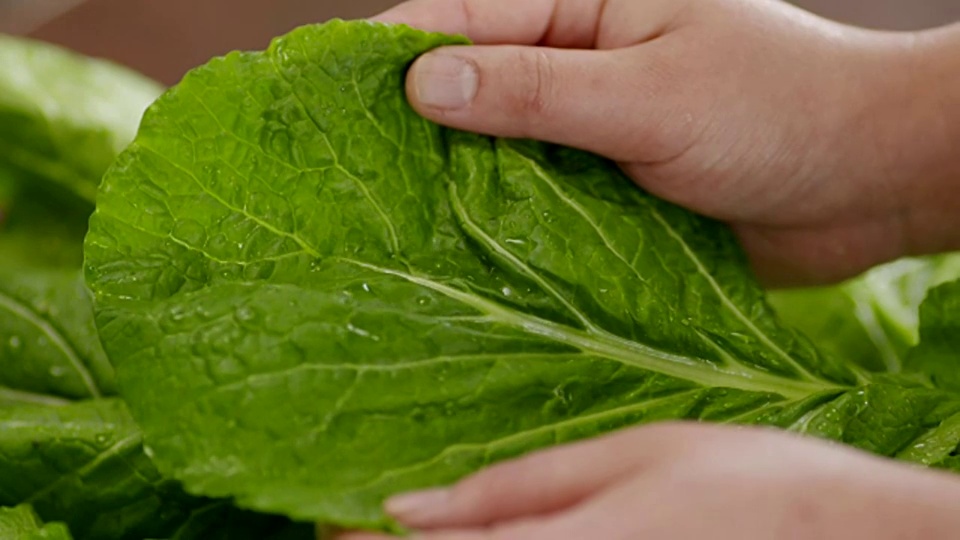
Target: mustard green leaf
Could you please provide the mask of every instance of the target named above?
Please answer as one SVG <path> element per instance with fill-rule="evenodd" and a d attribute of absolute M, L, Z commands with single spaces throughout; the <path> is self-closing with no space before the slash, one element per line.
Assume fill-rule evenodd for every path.
<path fill-rule="evenodd" d="M 195 70 L 147 111 L 139 134 L 104 178 L 85 247 L 87 282 L 95 296 L 97 327 L 126 399 L 160 468 L 194 494 L 234 498 L 240 507 L 345 526 L 396 528 L 380 509 L 384 497 L 401 491 L 448 483 L 491 463 L 540 448 L 643 423 L 672 419 L 768 424 L 935 466 L 960 439 L 950 428 L 960 412 L 957 396 L 893 376 L 872 378 L 841 359 L 823 353 L 775 317 L 728 228 L 665 203 L 636 188 L 613 163 L 582 152 L 528 141 L 501 140 L 444 129 L 417 116 L 405 102 L 405 69 L 420 53 L 464 39 L 374 23 L 336 21 L 295 30 L 263 52 L 233 53 Z"/>

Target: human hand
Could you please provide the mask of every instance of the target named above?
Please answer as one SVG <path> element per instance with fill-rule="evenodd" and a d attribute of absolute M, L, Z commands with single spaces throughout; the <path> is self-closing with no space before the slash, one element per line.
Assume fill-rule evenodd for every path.
<path fill-rule="evenodd" d="M 953 149 L 960 137 L 960 78 L 941 75 L 960 72 L 959 43 L 946 47 L 939 35 L 870 32 L 829 22 L 776 0 L 413 0 L 376 18 L 436 31 L 465 34 L 482 46 L 445 48 L 422 56 L 412 67 L 407 84 L 411 103 L 421 114 L 442 124 L 497 136 L 533 138 L 585 149 L 616 160 L 637 183 L 654 194 L 732 225 L 761 277 L 771 285 L 788 285 L 833 282 L 895 257 L 960 248 L 960 197 L 943 197 L 945 190 L 960 190 L 960 163 Z"/>
<path fill-rule="evenodd" d="M 424 492 L 388 500 L 387 509 L 407 526 L 421 531 L 415 540 L 612 540 L 709 538 L 713 540 L 888 540 L 908 538 L 940 539 L 955 538 L 960 524 L 960 479 L 875 457 L 844 447 L 771 430 L 699 424 L 662 424 L 630 430 L 594 440 L 552 449 L 495 466 L 464 480 L 451 489 Z M 387 540 L 385 535 L 347 532 L 336 540 Z"/>

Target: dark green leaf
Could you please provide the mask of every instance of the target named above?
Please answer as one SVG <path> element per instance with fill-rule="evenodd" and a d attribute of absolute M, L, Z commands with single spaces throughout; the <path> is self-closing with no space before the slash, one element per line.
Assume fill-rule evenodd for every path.
<path fill-rule="evenodd" d="M 206 503 L 184 495 L 175 483 L 161 478 L 143 450 L 140 431 L 133 422 L 121 401 L 106 399 L 73 404 L 0 406 L 0 505 L 31 504 L 44 519 L 66 522 L 77 539 L 116 540 L 161 536 L 165 534 L 189 517 L 193 509 Z"/>
<path fill-rule="evenodd" d="M 120 401 L 100 398 L 115 393 L 113 370 L 106 360 L 93 324 L 89 294 L 77 273 L 82 261 L 82 242 L 99 179 L 122 146 L 129 143 L 144 107 L 160 92 L 158 86 L 122 68 L 69 53 L 48 45 L 0 36 L 0 201 L 0 504 L 32 503 L 45 519 L 68 522 L 79 540 L 132 540 L 171 535 L 180 540 L 217 538 L 263 540 L 286 532 L 286 539 L 311 537 L 285 519 L 235 510 L 228 502 L 198 499 L 184 494 L 177 483 L 161 477 L 143 450 L 140 432 Z M 21 521 L 39 523 L 25 506 L 14 511 Z M 9 534 L 0 522 L 0 539 L 28 538 Z"/>
<path fill-rule="evenodd" d="M 298 524 L 277 516 L 270 516 L 239 510 L 228 502 L 216 501 L 194 512 L 190 519 L 183 523 L 168 540 L 315 540 L 314 527 L 310 524 Z"/>
<path fill-rule="evenodd" d="M 31 270 L 12 270 L 0 268 L 0 403 L 21 402 L 45 403 L 51 400 L 99 397 L 114 393 L 114 374 L 97 337 L 89 294 L 77 271 Z"/>

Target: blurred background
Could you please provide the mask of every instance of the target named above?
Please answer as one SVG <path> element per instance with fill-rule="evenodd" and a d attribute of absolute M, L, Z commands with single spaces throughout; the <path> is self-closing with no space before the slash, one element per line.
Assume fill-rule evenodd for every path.
<path fill-rule="evenodd" d="M 31 35 L 92 55 L 110 58 L 132 67 L 169 84 L 176 82 L 184 71 L 228 50 L 263 48 L 271 38 L 301 24 L 323 21 L 332 17 L 351 18 L 369 16 L 395 4 L 398 0 L 27 0 L 0 0 L 0 32 Z M 801 6 L 834 19 L 875 28 L 910 30 L 936 26 L 960 20 L 960 0 L 795 0 Z"/>

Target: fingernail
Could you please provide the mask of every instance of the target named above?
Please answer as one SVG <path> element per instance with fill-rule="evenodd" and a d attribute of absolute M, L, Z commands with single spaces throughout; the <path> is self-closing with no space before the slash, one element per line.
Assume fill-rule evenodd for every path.
<path fill-rule="evenodd" d="M 446 489 L 436 489 L 409 493 L 390 498 L 385 505 L 387 512 L 404 523 L 411 524 L 418 524 L 426 520 L 445 514 L 450 498 L 450 492 Z"/>
<path fill-rule="evenodd" d="M 472 102 L 477 93 L 479 76 L 476 66 L 472 62 L 448 53 L 436 52 L 424 56 L 415 64 L 413 82 L 416 98 L 421 104 L 432 108 L 445 109 L 462 109 Z"/>

